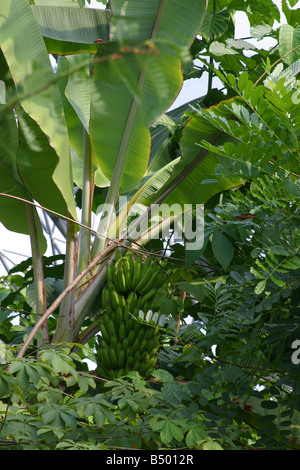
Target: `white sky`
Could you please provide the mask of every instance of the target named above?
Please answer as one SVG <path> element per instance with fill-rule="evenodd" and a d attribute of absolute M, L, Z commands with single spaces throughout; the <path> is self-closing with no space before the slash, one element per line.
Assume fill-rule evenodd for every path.
<path fill-rule="evenodd" d="M 7 230 L 0 222 L 0 252 L 15 263 L 18 263 L 25 259 L 31 255 L 30 241 L 29 237 L 22 234 L 18 234 Z M 191 79 L 186 82 L 180 94 L 172 107 L 176 107 L 192 99 L 200 97 L 206 93 L 207 85 L 207 77 L 199 79 Z M 248 37 L 250 29 L 248 20 L 245 13 L 238 13 L 236 16 L 236 31 L 235 38 L 241 38 Z M 259 42 L 259 47 L 268 49 L 274 45 L 274 40 L 270 39 L 267 39 Z M 6 271 L 0 260 L 0 276 L 5 275 Z M 100 7 L 100 4 L 96 0 L 92 0 L 90 7 Z M 46 255 L 48 256 L 52 254 L 51 250 L 49 245 Z M 274 3 L 280 6 L 282 0 L 274 0 Z M 11 268 L 13 264 L 7 260 L 7 265 Z M 284 16 L 282 16 L 280 23 L 281 24 L 285 22 Z M 300 0 L 294 8 L 295 9 L 300 7 Z M 62 238 L 58 233 L 58 238 L 62 239 Z M 273 26 L 277 27 L 278 23 Z M 213 86 L 217 86 L 216 82 Z"/>

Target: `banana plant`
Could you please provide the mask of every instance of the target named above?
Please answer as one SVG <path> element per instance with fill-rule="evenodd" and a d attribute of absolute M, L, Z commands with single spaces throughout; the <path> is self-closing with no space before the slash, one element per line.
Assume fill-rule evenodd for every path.
<path fill-rule="evenodd" d="M 222 157 L 197 145 L 202 140 L 215 142 L 223 136 L 218 129 L 203 122 L 195 126 L 193 120 L 185 126 L 176 153 L 171 149 L 172 131 L 183 114 L 166 113 L 180 92 L 183 82 L 182 64 L 189 58 L 189 49 L 201 26 L 207 7 L 207 0 L 142 0 L 110 0 L 111 10 L 79 8 L 73 0 L 51 1 L 8 0 L 0 6 L 1 78 L 7 86 L 6 104 L 1 104 L 0 171 L 0 208 L 1 220 L 8 229 L 31 234 L 38 321 L 18 355 L 23 355 L 31 340 L 55 309 L 59 308 L 58 322 L 53 339 L 54 344 L 66 341 L 86 341 L 96 330 L 80 331 L 106 281 L 106 266 L 113 261 L 118 246 L 124 250 L 137 245 L 141 251 L 153 234 L 160 233 L 166 224 L 188 211 L 205 202 L 218 192 L 243 184 L 241 177 L 228 174 L 216 182 L 214 178 L 216 165 L 222 164 Z M 64 291 L 50 308 L 45 307 L 41 257 L 45 250 L 45 242 L 36 211 L 36 205 L 67 222 Z M 99 191 L 105 203 L 99 208 L 98 227 L 92 228 L 93 204 Z M 154 210 L 162 204 L 177 205 L 171 217 L 159 216 Z M 81 214 L 76 210 L 74 186 L 81 189 Z M 51 54 L 58 58 L 55 68 L 50 60 Z M 137 226 L 145 226 L 144 233 L 137 235 Z"/>

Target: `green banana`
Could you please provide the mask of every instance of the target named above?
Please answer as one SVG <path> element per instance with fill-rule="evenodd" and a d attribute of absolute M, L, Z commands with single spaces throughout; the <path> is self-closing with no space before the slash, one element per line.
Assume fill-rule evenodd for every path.
<path fill-rule="evenodd" d="M 141 364 L 139 360 L 135 360 L 132 366 L 132 370 L 138 371 L 138 373 L 141 367 Z"/>
<path fill-rule="evenodd" d="M 123 258 L 122 258 L 118 260 L 115 266 L 115 273 L 117 280 L 116 282 L 118 286 L 118 290 L 121 292 L 126 292 L 127 289 L 126 284 L 126 280 L 123 267 L 124 261 L 123 263 Z"/>
<path fill-rule="evenodd" d="M 142 363 L 140 369 L 140 374 L 146 378 L 148 378 L 154 370 L 156 362 L 156 357 L 152 357 L 147 361 Z"/>
<path fill-rule="evenodd" d="M 126 336 L 125 322 L 124 324 L 123 320 L 119 325 L 118 335 L 120 339 L 124 339 Z"/>
<path fill-rule="evenodd" d="M 113 285 L 111 284 L 109 285 L 110 293 L 110 300 L 112 308 L 115 310 L 119 307 L 120 307 L 119 302 L 119 295 L 117 291 Z"/>
<path fill-rule="evenodd" d="M 112 380 L 114 380 L 116 378 L 116 374 L 115 370 L 111 369 L 109 369 L 108 372 L 108 378 Z"/>
<path fill-rule="evenodd" d="M 130 345 L 132 345 L 135 339 L 135 331 L 133 329 L 129 332 L 128 337 L 128 341 Z"/>
<path fill-rule="evenodd" d="M 117 331 L 116 333 L 115 325 L 112 319 L 110 318 L 109 318 L 107 323 L 107 327 L 108 331 L 111 335 L 117 336 Z"/>
<path fill-rule="evenodd" d="M 117 273 L 116 264 L 113 264 L 112 267 L 112 279 L 111 283 L 114 288 L 118 291 L 120 291 L 120 289 L 118 277 Z"/>
<path fill-rule="evenodd" d="M 134 360 L 136 361 L 138 361 L 136 360 L 141 361 L 141 354 L 140 350 L 137 350 L 135 354 L 133 354 Z"/>
<path fill-rule="evenodd" d="M 119 378 L 125 375 L 125 371 L 124 368 L 121 368 L 117 373 L 116 378 Z"/>
<path fill-rule="evenodd" d="M 146 368 L 154 367 L 156 363 L 157 359 L 156 357 L 152 357 L 147 361 L 146 365 L 147 363 L 147 367 Z"/>
<path fill-rule="evenodd" d="M 130 316 L 129 313 L 129 307 L 127 303 L 126 303 L 123 309 L 123 317 L 125 324 Z"/>
<path fill-rule="evenodd" d="M 143 372 L 143 377 L 146 379 L 148 379 L 152 374 L 155 367 L 151 365 L 145 370 L 144 374 Z"/>
<path fill-rule="evenodd" d="M 126 368 L 130 369 L 130 371 L 134 362 L 134 359 L 131 353 L 127 358 L 126 361 Z"/>
<path fill-rule="evenodd" d="M 116 249 L 115 252 L 115 260 L 117 263 L 118 259 L 122 259 L 123 256 L 122 255 L 120 251 L 120 249 Z"/>
<path fill-rule="evenodd" d="M 116 326 L 121 324 L 123 321 L 124 320 L 123 315 L 123 310 L 119 307 L 118 307 L 115 312 L 115 318 Z"/>
<path fill-rule="evenodd" d="M 132 349 L 132 354 L 136 355 L 134 354 L 138 351 L 140 344 L 140 340 L 139 342 L 137 338 L 136 338 L 133 343 L 132 346 L 131 351 Z"/>
<path fill-rule="evenodd" d="M 158 334 L 160 330 L 159 326 L 157 324 L 156 326 L 153 330 L 153 334 L 154 336 L 158 335 Z"/>
<path fill-rule="evenodd" d="M 142 269 L 142 257 L 140 256 L 138 256 L 134 263 L 134 274 L 132 280 L 132 289 L 136 291 L 136 287 L 140 280 L 141 273 Z"/>
<path fill-rule="evenodd" d="M 115 349 L 116 355 L 118 357 L 122 349 L 122 345 L 121 341 L 118 340 L 117 345 Z"/>
<path fill-rule="evenodd" d="M 143 310 L 144 300 L 143 296 L 140 296 L 138 297 L 137 306 L 139 310 Z"/>
<path fill-rule="evenodd" d="M 101 318 L 101 322 L 100 325 L 102 325 L 102 329 L 106 332 L 104 334 L 108 333 L 107 334 L 107 337 L 105 338 L 110 344 L 110 338 L 112 334 L 109 328 L 109 322 L 110 318 L 107 314 L 103 314 Z"/>
<path fill-rule="evenodd" d="M 102 290 L 101 301 L 102 299 L 102 305 L 104 308 L 108 305 L 110 304 L 110 297 L 109 290 L 107 286 L 103 286 L 105 287 Z"/>
<path fill-rule="evenodd" d="M 127 291 L 131 290 L 132 286 L 132 279 L 130 263 L 128 258 L 123 258 L 123 270 L 125 279 L 125 283 L 126 291 Z"/>
<path fill-rule="evenodd" d="M 149 354 L 150 358 L 151 356 L 155 356 L 159 348 L 159 346 L 156 346 L 151 349 L 153 350 L 150 350 L 148 354 Z"/>
<path fill-rule="evenodd" d="M 120 288 L 120 291 L 123 293 L 127 291 L 128 290 L 126 284 L 126 279 L 123 267 L 121 266 L 118 271 L 117 276 L 118 276 L 118 280 Z"/>
<path fill-rule="evenodd" d="M 138 299 L 136 293 L 134 291 L 130 291 L 126 300 L 126 302 L 129 308 L 129 312 L 130 311 L 132 312 L 135 307 L 136 307 Z"/>
<path fill-rule="evenodd" d="M 109 344 L 110 340 L 110 336 L 103 321 L 99 321 L 100 331 L 104 340 L 108 342 Z"/>
<path fill-rule="evenodd" d="M 157 291 L 157 287 L 153 287 L 153 288 L 147 291 L 146 292 L 143 296 L 143 299 L 144 303 L 150 301 L 150 299 L 152 299 L 155 295 Z"/>
<path fill-rule="evenodd" d="M 107 348 L 104 348 L 100 349 L 100 357 L 102 360 L 104 367 L 106 367 L 110 368 L 111 366 L 111 361 L 109 355 L 108 350 Z"/>
<path fill-rule="evenodd" d="M 143 264 L 141 274 L 142 277 L 149 271 L 152 264 L 152 259 L 150 255 L 149 254 Z"/>
<path fill-rule="evenodd" d="M 124 309 L 125 305 L 126 305 L 126 301 L 124 296 L 122 295 L 120 295 L 119 298 L 120 308 L 123 309 Z"/>
<path fill-rule="evenodd" d="M 140 329 L 137 334 L 136 339 L 140 342 L 142 342 L 144 338 L 147 333 L 147 327 L 143 326 L 145 325 L 140 325 Z"/>
<path fill-rule="evenodd" d="M 133 324 L 134 320 L 132 318 L 128 318 L 128 319 L 125 323 L 125 329 L 127 337 L 128 337 L 131 332 L 132 330 L 133 332 Z M 134 331 L 133 334 L 134 336 Z"/>
<path fill-rule="evenodd" d="M 117 336 L 113 335 L 112 337 L 111 335 L 111 341 L 110 343 L 113 348 L 116 349 L 118 343 L 118 339 Z"/>
<path fill-rule="evenodd" d="M 112 268 L 111 264 L 107 264 L 106 268 L 106 272 L 107 282 L 113 282 L 112 272 Z"/>
<path fill-rule="evenodd" d="M 112 347 L 108 349 L 108 352 L 112 367 L 114 368 L 118 368 L 118 359 L 115 351 Z"/>
<path fill-rule="evenodd" d="M 139 343 L 140 351 L 142 351 L 142 352 L 146 350 L 148 341 L 147 338 L 145 338 L 142 340 L 143 341 Z"/>
<path fill-rule="evenodd" d="M 121 349 L 121 350 L 118 356 L 118 366 L 119 368 L 123 368 L 125 364 L 125 353 L 124 349 Z"/>
<path fill-rule="evenodd" d="M 147 283 L 141 288 L 140 288 L 139 292 L 142 294 L 145 294 L 156 285 L 156 286 L 159 285 L 158 282 L 158 274 L 155 272 L 153 272 Z"/>
<path fill-rule="evenodd" d="M 140 360 L 142 363 L 146 360 L 147 352 L 145 351 L 143 351 L 140 356 Z"/>
<path fill-rule="evenodd" d="M 104 378 L 107 379 L 110 377 L 110 369 L 102 364 L 98 366 L 97 371 L 99 376 Z"/>
<path fill-rule="evenodd" d="M 128 250 L 125 256 L 128 261 L 130 269 L 131 281 L 131 283 L 134 275 L 135 267 L 135 262 L 133 258 L 133 254 L 131 250 Z M 132 284 L 131 287 L 132 289 Z"/>
<path fill-rule="evenodd" d="M 111 343 L 104 340 L 102 336 L 101 340 L 99 340 L 98 347 L 99 348 L 103 348 L 101 349 L 107 348 L 109 347 Z"/>
<path fill-rule="evenodd" d="M 116 311 L 119 307 L 122 309 L 123 309 L 126 303 L 124 296 L 120 295 L 118 291 L 115 288 L 115 287 L 110 284 L 109 288 L 110 290 L 110 299 L 112 308 Z"/>
<path fill-rule="evenodd" d="M 125 352 L 128 350 L 129 346 L 129 342 L 127 337 L 123 337 L 122 346 Z"/>
<path fill-rule="evenodd" d="M 138 283 L 135 288 L 136 292 L 141 293 L 141 291 L 145 285 L 146 285 L 153 274 L 151 270 L 149 268 L 148 272 L 147 270 L 143 276 L 142 274 L 140 280 Z"/>
<path fill-rule="evenodd" d="M 156 356 L 160 343 L 160 327 L 156 326 L 149 326 L 138 319 L 140 309 L 145 315 L 141 318 L 152 319 L 152 309 L 155 313 L 157 307 L 152 303 L 157 293 L 157 289 L 166 284 L 166 289 L 169 282 L 166 278 L 165 264 L 154 263 L 149 255 L 143 263 L 143 256 L 139 253 L 134 254 L 129 249 L 123 257 L 119 248 L 115 252 L 114 263 L 107 265 L 107 284 L 102 288 L 101 299 L 104 312 L 100 316 L 98 321 L 102 337 L 96 341 L 96 357 L 98 368 L 98 373 L 109 379 L 114 379 L 126 374 L 131 370 L 137 370 L 144 377 L 149 377 L 153 371 L 156 363 Z M 158 313 L 155 318 L 157 322 Z"/>
<path fill-rule="evenodd" d="M 135 337 L 139 334 L 140 330 L 143 326 L 138 320 L 133 320 L 133 330 L 135 334 Z"/>
<path fill-rule="evenodd" d="M 146 349 L 149 353 L 151 351 L 155 348 L 158 348 L 159 346 L 159 340 L 157 336 L 153 336 L 150 338 L 146 337 L 147 344 Z"/>

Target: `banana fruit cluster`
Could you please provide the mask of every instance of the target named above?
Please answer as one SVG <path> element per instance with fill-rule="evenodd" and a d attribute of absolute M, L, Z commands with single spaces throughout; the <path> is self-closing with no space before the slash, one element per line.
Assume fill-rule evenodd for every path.
<path fill-rule="evenodd" d="M 145 263 L 139 253 L 135 257 L 131 251 L 127 251 L 123 257 L 117 249 L 114 265 L 107 265 L 107 282 L 102 291 L 102 307 L 104 312 L 99 317 L 99 328 L 102 336 L 97 339 L 96 347 L 97 371 L 102 377 L 110 379 L 121 377 L 131 371 L 138 371 L 142 377 L 148 378 L 154 370 L 157 352 L 159 348 L 159 327 L 138 321 L 139 310 L 145 312 L 151 309 L 151 303 L 158 289 L 165 288 L 167 293 L 168 282 L 164 265 L 152 261 L 151 256 L 147 257 Z"/>

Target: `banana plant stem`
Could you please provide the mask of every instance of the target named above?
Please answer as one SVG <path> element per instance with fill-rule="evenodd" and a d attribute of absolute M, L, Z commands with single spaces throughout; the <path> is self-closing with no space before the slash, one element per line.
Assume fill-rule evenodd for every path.
<path fill-rule="evenodd" d="M 89 136 L 85 129 L 83 129 L 83 141 L 84 145 L 83 166 L 83 175 L 82 198 L 82 208 L 80 234 L 79 257 L 78 256 L 77 274 L 83 270 L 86 267 L 90 260 L 91 231 L 85 227 L 91 227 L 91 216 L 92 194 L 93 183 L 92 162 L 90 141 Z"/>
<path fill-rule="evenodd" d="M 60 307 L 57 324 L 52 343 L 56 344 L 63 341 L 72 341 L 73 339 L 75 327 L 75 306 L 74 308 L 75 300 L 75 293 L 73 289 L 62 301 Z M 73 282 L 75 277 L 77 254 L 76 231 L 76 227 L 73 222 L 67 221 L 66 248 L 66 252 L 64 272 L 64 284 L 63 282 L 64 291 Z"/>
<path fill-rule="evenodd" d="M 28 347 L 40 329 L 46 321 L 49 316 L 56 310 L 63 300 L 78 284 L 94 267 L 104 259 L 112 253 L 115 249 L 118 244 L 118 240 L 106 248 L 103 253 L 101 253 L 94 258 L 91 262 L 68 286 L 57 298 L 53 303 L 44 313 L 39 319 L 29 334 L 26 340 L 18 353 L 17 358 L 23 357 Z M 106 265 L 103 265 L 104 273 Z"/>
<path fill-rule="evenodd" d="M 46 303 L 46 297 L 44 277 L 42 258 L 40 251 L 39 240 L 38 238 L 35 220 L 36 215 L 33 206 L 29 204 L 26 204 L 26 211 L 30 238 L 32 257 L 32 263 L 34 275 L 35 296 L 36 310 L 37 321 L 39 320 L 47 308 Z M 42 330 L 42 343 L 49 343 L 49 338 L 48 325 L 44 322 Z"/>

